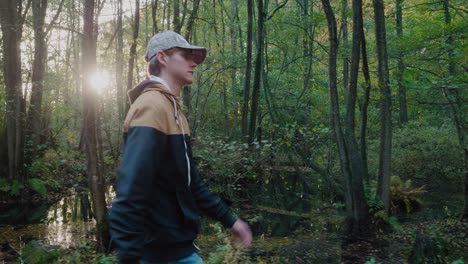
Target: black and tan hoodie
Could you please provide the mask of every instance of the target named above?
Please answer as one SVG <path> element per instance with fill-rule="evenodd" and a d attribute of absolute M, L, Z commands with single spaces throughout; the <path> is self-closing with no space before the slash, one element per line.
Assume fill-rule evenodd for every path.
<path fill-rule="evenodd" d="M 180 98 L 173 94 L 165 85 L 152 80 L 148 80 L 141 83 L 128 93 L 132 104 L 124 122 L 124 143 L 123 156 L 117 182 L 117 198 L 113 201 L 109 219 L 112 241 L 116 247 L 120 263 L 139 263 L 140 259 L 153 262 L 173 261 L 191 255 L 197 250 L 193 242 L 199 232 L 200 212 L 219 221 L 226 227 L 232 227 L 236 219 L 219 197 L 211 193 L 202 182 L 193 161 L 189 127 L 186 119 L 181 110 Z"/>

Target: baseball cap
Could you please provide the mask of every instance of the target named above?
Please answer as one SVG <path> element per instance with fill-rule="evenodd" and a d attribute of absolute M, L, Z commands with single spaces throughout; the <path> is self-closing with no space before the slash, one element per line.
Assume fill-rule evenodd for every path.
<path fill-rule="evenodd" d="M 186 39 L 177 33 L 172 31 L 164 31 L 156 34 L 152 37 L 148 43 L 145 57 L 145 61 L 148 62 L 155 58 L 158 52 L 166 50 L 173 48 L 177 48 L 188 49 L 192 51 L 193 58 L 196 64 L 200 64 L 204 61 L 207 55 L 207 50 L 205 47 L 190 45 Z"/>

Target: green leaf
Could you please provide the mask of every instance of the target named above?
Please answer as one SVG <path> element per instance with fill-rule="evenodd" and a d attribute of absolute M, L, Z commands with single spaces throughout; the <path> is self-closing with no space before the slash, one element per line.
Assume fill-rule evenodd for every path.
<path fill-rule="evenodd" d="M 33 190 L 39 194 L 44 198 L 47 196 L 47 190 L 45 182 L 43 180 L 35 178 L 33 178 L 28 181 L 31 188 Z"/>

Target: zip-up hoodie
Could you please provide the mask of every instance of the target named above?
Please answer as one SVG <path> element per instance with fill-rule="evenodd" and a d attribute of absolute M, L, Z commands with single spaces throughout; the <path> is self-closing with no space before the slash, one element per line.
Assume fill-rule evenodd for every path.
<path fill-rule="evenodd" d="M 112 240 L 117 250 L 119 261 L 123 263 L 139 263 L 140 259 L 155 262 L 173 261 L 193 254 L 197 250 L 194 242 L 199 230 L 201 212 L 214 219 L 219 221 L 226 227 L 231 228 L 236 219 L 219 197 L 209 191 L 201 180 L 193 161 L 190 139 L 190 130 L 186 119 L 181 110 L 180 98 L 172 93 L 163 83 L 147 79 L 128 92 L 132 104 L 124 122 L 124 143 L 123 156 L 117 182 L 117 198 L 113 201 L 109 219 Z"/>

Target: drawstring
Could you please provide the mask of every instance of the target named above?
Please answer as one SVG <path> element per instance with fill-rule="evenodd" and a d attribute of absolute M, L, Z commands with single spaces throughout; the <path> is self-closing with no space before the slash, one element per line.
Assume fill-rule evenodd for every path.
<path fill-rule="evenodd" d="M 184 126 L 179 122 L 179 114 L 176 101 L 174 96 L 170 95 L 173 103 L 174 109 L 174 117 L 177 125 L 181 128 L 185 150 L 185 155 L 187 163 L 188 173 L 187 178 L 188 182 L 188 186 L 190 186 L 191 180 L 191 170 L 186 141 Z M 169 86 L 162 78 L 152 75 L 151 74 L 150 79 L 160 83 L 168 90 L 172 92 Z"/>
<path fill-rule="evenodd" d="M 179 122 L 179 116 L 175 99 L 173 96 L 171 96 L 173 103 L 175 111 L 175 118 L 177 125 L 182 129 L 184 148 L 185 146 L 185 154 L 187 163 L 188 173 L 188 186 L 190 186 L 191 180 L 191 171 L 189 159 L 188 154 L 188 150 L 186 142 L 184 126 Z"/>

